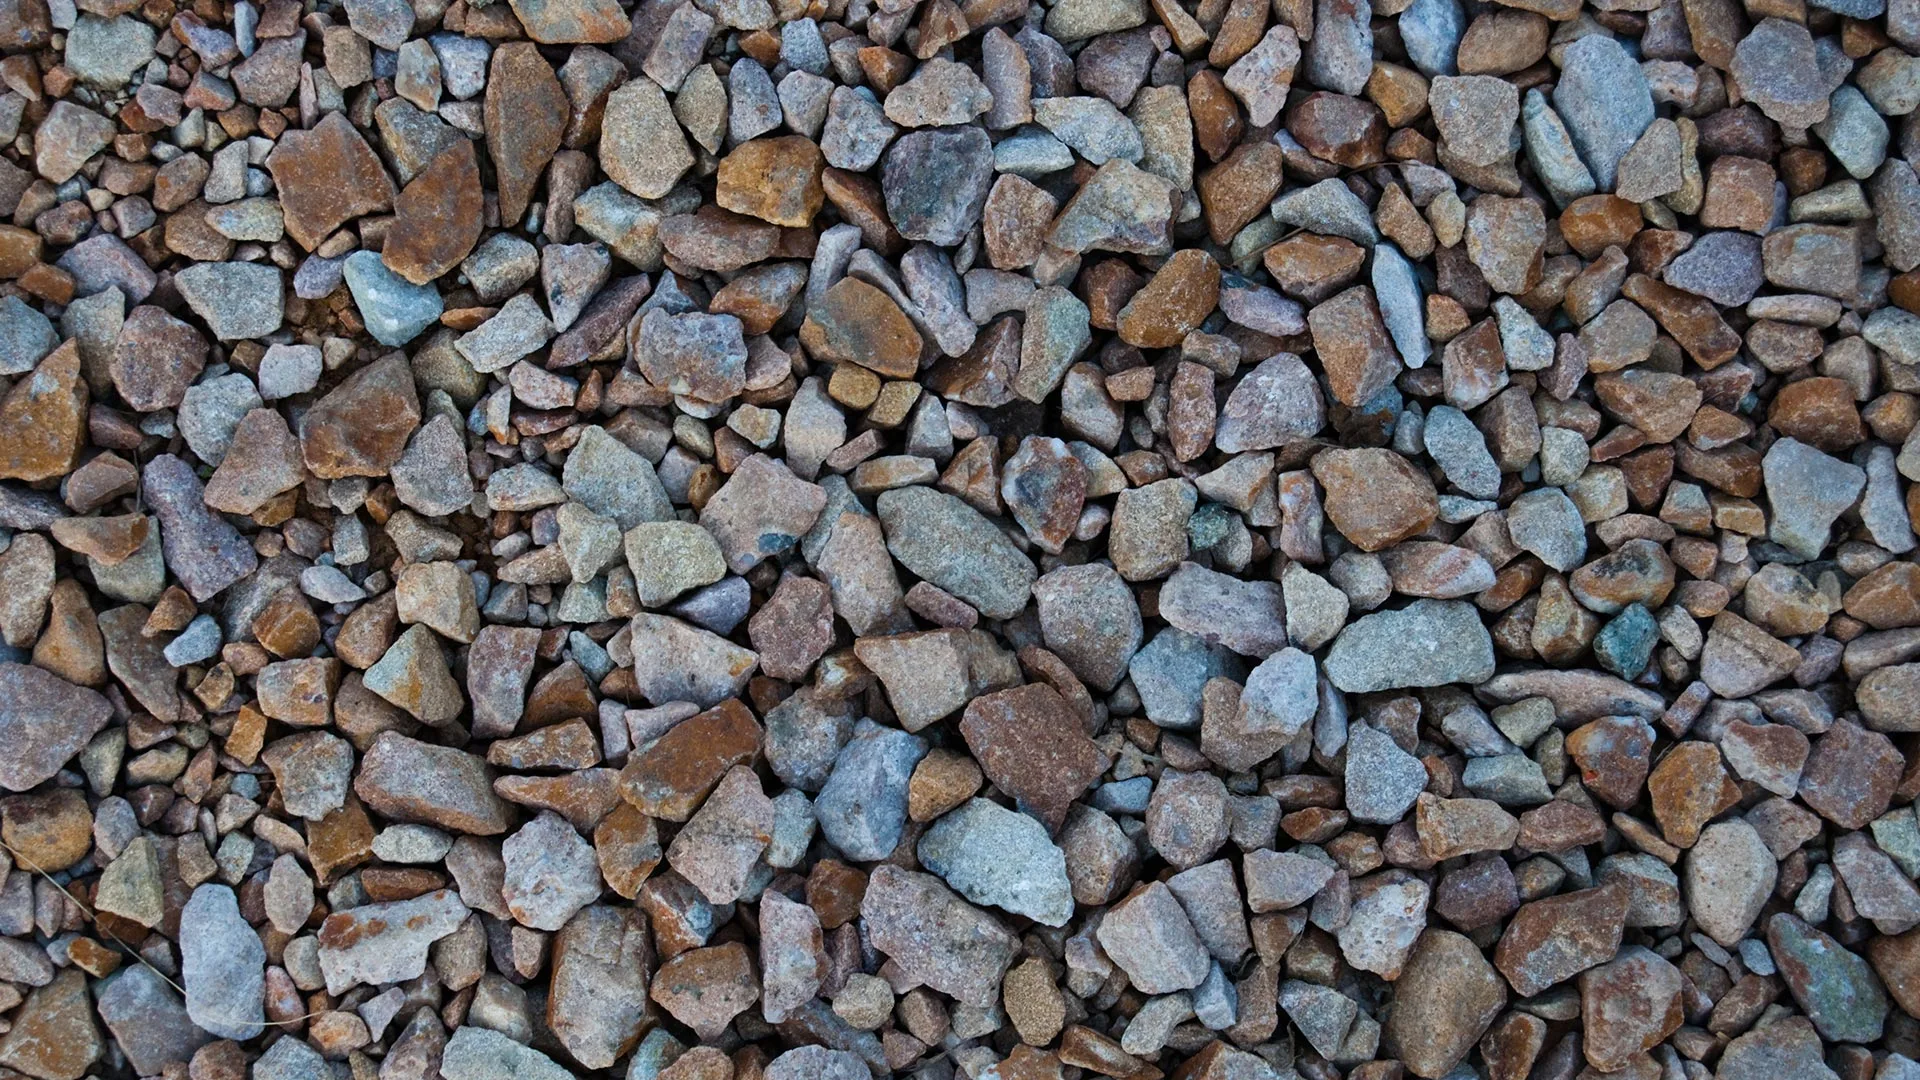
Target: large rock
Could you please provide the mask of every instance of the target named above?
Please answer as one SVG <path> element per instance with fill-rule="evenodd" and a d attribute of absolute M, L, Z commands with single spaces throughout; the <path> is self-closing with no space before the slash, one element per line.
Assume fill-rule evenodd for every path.
<path fill-rule="evenodd" d="M 1400 610 L 1372 613 L 1348 625 L 1335 640 L 1322 668 L 1337 688 L 1353 694 L 1408 687 L 1429 687 L 1455 683 L 1479 684 L 1493 677 L 1494 669 L 1493 643 L 1477 609 L 1468 602 L 1419 599 Z"/>
<path fill-rule="evenodd" d="M 181 954 L 181 978 L 186 994 L 186 1010 L 193 1023 L 217 1037 L 245 1041 L 263 1031 L 266 951 L 253 929 L 241 915 L 233 890 L 225 885 L 210 883 L 198 886 L 181 911 L 178 938 Z"/>
<path fill-rule="evenodd" d="M 15 792 L 29 791 L 56 774 L 105 726 L 114 713 L 107 699 L 93 690 L 70 683 L 41 668 L 23 664 L 0 662 L 0 742 L 8 751 L 0 756 L 0 786 Z"/>

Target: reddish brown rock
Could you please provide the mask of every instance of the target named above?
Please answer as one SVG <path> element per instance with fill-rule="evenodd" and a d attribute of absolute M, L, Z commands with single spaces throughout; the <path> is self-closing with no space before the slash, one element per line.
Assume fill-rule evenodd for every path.
<path fill-rule="evenodd" d="M 750 711 L 738 699 L 732 699 L 676 725 L 648 747 L 635 751 L 620 775 L 620 793 L 625 800 L 647 816 L 685 822 L 732 767 L 751 763 L 758 754 L 762 730 Z"/>
<path fill-rule="evenodd" d="M 532 42 L 507 42 L 493 51 L 483 106 L 489 153 L 493 161 L 498 185 L 500 219 L 517 222 L 523 216 L 534 189 L 564 137 L 571 113 L 568 98 L 553 70 Z"/>
<path fill-rule="evenodd" d="M 850 276 L 833 284 L 817 306 L 811 307 L 800 331 L 801 341 L 814 358 L 833 363 L 854 363 L 890 378 L 910 378 L 916 373 L 924 344 L 921 335 L 897 304 L 877 287 Z"/>
<path fill-rule="evenodd" d="M 356 476 L 383 476 L 400 460 L 421 414 L 412 369 L 405 355 L 397 351 L 351 374 L 303 415 L 298 429 L 307 469 L 325 480 Z"/>
<path fill-rule="evenodd" d="M 1129 344 L 1148 349 L 1175 347 L 1214 310 L 1220 291 L 1220 266 L 1210 255 L 1197 249 L 1182 249 L 1168 259 L 1141 290 L 1136 292 L 1119 314 L 1118 331 L 1120 338 Z"/>
<path fill-rule="evenodd" d="M 73 470 L 86 439 L 87 385 L 81 379 L 81 361 L 76 343 L 70 340 L 42 359 L 31 374 L 21 377 L 0 400 L 0 432 L 9 433 L 0 440 L 0 479 L 39 481 L 65 475 Z"/>
<path fill-rule="evenodd" d="M 1377 551 L 1422 532 L 1435 521 L 1438 511 L 1438 495 L 1428 476 L 1398 454 L 1383 448 L 1338 448 L 1324 451 L 1312 460 L 1312 474 L 1326 490 L 1325 513 L 1339 532 L 1363 551 Z"/>
<path fill-rule="evenodd" d="M 381 254 L 386 267 L 415 284 L 424 284 L 452 270 L 470 253 L 480 237 L 484 221 L 484 197 L 474 143 L 464 138 L 456 140 L 405 186 L 395 203 L 395 217 Z"/>
<path fill-rule="evenodd" d="M 1031 684 L 978 697 L 968 704 L 959 730 L 990 782 L 1020 802 L 1055 831 L 1063 823 L 1068 807 L 1107 767 L 1107 757 L 1085 733 L 1058 692 L 1046 684 Z"/>
<path fill-rule="evenodd" d="M 1328 385 L 1337 401 L 1358 408 L 1389 384 L 1401 369 L 1400 358 L 1385 327 L 1371 288 L 1357 285 L 1313 307 L 1307 314 L 1315 348 L 1327 373 Z"/>
<path fill-rule="evenodd" d="M 1614 956 L 1619 947 L 1631 892 L 1625 884 L 1616 881 L 1594 888 L 1551 897 L 1523 905 L 1503 934 L 1494 952 L 1494 963 L 1517 994 L 1533 996 Z"/>
<path fill-rule="evenodd" d="M 276 184 L 287 233 L 306 250 L 312 250 L 338 228 L 357 217 L 386 210 L 393 205 L 395 186 L 376 155 L 343 112 L 329 112 L 310 130 L 291 130 L 283 134 L 265 163 Z"/>
<path fill-rule="evenodd" d="M 1719 749 L 1710 742 L 1684 741 L 1673 746 L 1653 769 L 1647 782 L 1653 814 L 1667 842 L 1682 848 L 1692 847 L 1706 823 L 1738 803 L 1740 795 L 1739 785 L 1726 773 Z"/>

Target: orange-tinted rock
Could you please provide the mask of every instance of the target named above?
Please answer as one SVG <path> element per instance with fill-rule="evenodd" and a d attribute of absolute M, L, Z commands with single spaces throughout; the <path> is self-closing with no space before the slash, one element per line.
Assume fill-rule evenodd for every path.
<path fill-rule="evenodd" d="M 1287 129 L 1313 156 L 1350 168 L 1359 169 L 1383 160 L 1387 125 L 1379 108 L 1367 101 L 1341 94 L 1317 92 L 1307 96 L 1287 111 Z"/>
<path fill-rule="evenodd" d="M 1316 352 L 1327 374 L 1329 388 L 1338 402 L 1353 407 L 1360 407 L 1394 380 L 1403 365 L 1386 329 L 1372 290 L 1366 286 L 1355 286 L 1313 307 L 1307 314 Z"/>
<path fill-rule="evenodd" d="M 1717 815 L 1737 804 L 1740 797 L 1739 787 L 1724 768 L 1719 749 L 1713 743 L 1686 741 L 1675 745 L 1651 772 L 1647 783 L 1653 814 L 1668 842 L 1682 848 L 1693 846 L 1702 828 Z"/>
<path fill-rule="evenodd" d="M 80 377 L 81 362 L 76 341 L 68 341 L 41 360 L 34 371 L 16 381 L 0 402 L 0 432 L 8 433 L 0 441 L 0 478 L 37 481 L 65 475 L 72 470 L 86 439 L 87 387 Z"/>
<path fill-rule="evenodd" d="M 1604 374 L 1596 379 L 1595 388 L 1601 402 L 1612 415 L 1638 429 L 1653 443 L 1671 442 L 1685 432 L 1700 405 L 1703 395 L 1698 385 L 1686 377 L 1635 366 L 1623 371 Z"/>
<path fill-rule="evenodd" d="M 1737 155 L 1723 154 L 1715 159 L 1708 169 L 1700 220 L 1704 227 L 1718 229 L 1738 229 L 1756 233 L 1764 232 L 1772 219 L 1776 176 L 1773 167 L 1765 162 Z"/>
<path fill-rule="evenodd" d="M 1863 440 L 1867 436 L 1854 397 L 1852 383 L 1833 377 L 1813 377 L 1789 383 L 1780 388 L 1769 409 L 1768 421 L 1780 434 L 1790 436 L 1828 453 L 1840 453 Z"/>
<path fill-rule="evenodd" d="M 749 710 L 738 699 L 732 699 L 676 725 L 645 750 L 636 751 L 620 775 L 621 797 L 648 816 L 685 822 L 731 767 L 751 763 L 757 755 L 762 731 Z"/>
<path fill-rule="evenodd" d="M 1118 333 L 1123 341 L 1142 348 L 1168 348 L 1176 346 L 1214 310 L 1219 295 L 1221 271 L 1217 262 L 1203 250 L 1188 248 L 1174 253 L 1145 286 L 1135 294 L 1119 314 Z"/>
<path fill-rule="evenodd" d="M 307 469 L 325 480 L 354 476 L 383 476 L 399 461 L 420 418 L 418 398 L 411 367 L 405 355 L 397 351 L 350 375 L 302 416 L 298 429 Z"/>
<path fill-rule="evenodd" d="M 1844 595 L 1843 606 L 1846 613 L 1876 629 L 1888 629 L 1920 625 L 1920 565 L 1904 561 L 1894 561 L 1886 564 L 1870 572 L 1854 584 Z"/>
<path fill-rule="evenodd" d="M 1268 248 L 1263 256 L 1265 266 L 1283 292 L 1310 303 L 1325 299 L 1354 279 L 1366 261 L 1366 250 L 1346 238 L 1300 232 Z"/>
<path fill-rule="evenodd" d="M 1732 358 L 1741 346 L 1740 336 L 1726 323 L 1710 300 L 1661 283 L 1643 274 L 1634 274 L 1628 278 L 1622 289 L 1622 294 L 1640 305 L 1704 368 L 1711 370 Z"/>
<path fill-rule="evenodd" d="M 474 145 L 462 137 L 443 150 L 402 191 L 395 203 L 395 217 L 380 256 L 387 267 L 414 284 L 424 284 L 452 270 L 470 253 L 480 237 L 484 221 L 484 196 Z"/>
<path fill-rule="evenodd" d="M 1200 175 L 1196 186 L 1211 237 L 1216 243 L 1225 245 L 1246 225 L 1265 210 L 1281 186 L 1283 154 L 1280 148 L 1269 141 L 1260 140 L 1243 144 L 1218 165 Z"/>
<path fill-rule="evenodd" d="M 916 374 L 923 346 L 921 335 L 898 305 L 880 289 L 848 275 L 834 284 L 816 307 L 810 309 L 800 331 L 801 341 L 813 358 L 834 363 L 856 363 L 889 378 L 911 378 Z"/>
<path fill-rule="evenodd" d="M 511 0 L 512 10 L 529 37 L 543 44 L 600 43 L 620 42 L 631 31 L 631 21 L 616 0 Z"/>
<path fill-rule="evenodd" d="M 290 130 L 283 134 L 265 163 L 276 184 L 287 234 L 309 251 L 342 225 L 362 215 L 387 210 L 393 203 L 395 189 L 380 161 L 344 113 L 330 112 L 310 130 Z"/>
<path fill-rule="evenodd" d="M 1567 734 L 1566 750 L 1581 770 L 1583 783 L 1590 792 L 1617 808 L 1626 809 L 1638 802 L 1642 785 L 1649 771 L 1654 732 L 1647 722 L 1637 717 L 1611 716 L 1592 721 Z"/>
<path fill-rule="evenodd" d="M 1567 241 L 1583 258 L 1594 259 L 1609 246 L 1626 247 L 1642 226 L 1642 214 L 1635 203 L 1611 194 L 1595 194 L 1578 199 L 1568 205 L 1559 218 L 1560 230 Z"/>
<path fill-rule="evenodd" d="M 1337 448 L 1324 451 L 1312 460 L 1313 477 L 1326 489 L 1325 514 L 1339 532 L 1363 551 L 1378 551 L 1424 531 L 1438 516 L 1438 495 L 1429 477 L 1402 456 L 1384 448 Z"/>
<path fill-rule="evenodd" d="M 1222 74 L 1209 68 L 1202 68 L 1189 81 L 1187 87 L 1187 104 L 1194 126 L 1197 143 L 1211 160 L 1218 162 L 1238 145 L 1245 128 L 1245 121 L 1236 98 L 1225 85 Z"/>
<path fill-rule="evenodd" d="M 809 226 L 826 199 L 821 177 L 825 162 L 818 147 L 805 137 L 794 135 L 753 140 L 736 147 L 719 165 L 716 180 L 716 200 L 722 208 L 783 226 L 802 228 Z"/>

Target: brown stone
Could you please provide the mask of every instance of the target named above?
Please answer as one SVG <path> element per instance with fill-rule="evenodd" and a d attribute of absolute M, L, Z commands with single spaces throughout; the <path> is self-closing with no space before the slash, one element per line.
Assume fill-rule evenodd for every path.
<path fill-rule="evenodd" d="M 1541 899 L 1522 906 L 1499 940 L 1493 961 L 1517 994 L 1528 998 L 1613 957 L 1619 948 L 1631 892 L 1622 882 L 1614 881 L 1599 887 Z"/>
<path fill-rule="evenodd" d="M 1790 436 L 1828 453 L 1838 454 L 1866 439 L 1866 433 L 1854 396 L 1853 384 L 1839 378 L 1813 377 L 1788 383 L 1780 388 L 1769 408 L 1768 421 L 1780 434 Z"/>
<path fill-rule="evenodd" d="M 1653 814 L 1667 842 L 1681 848 L 1692 848 L 1704 826 L 1715 817 L 1739 802 L 1740 786 L 1727 774 L 1718 747 L 1711 743 L 1685 740 L 1672 747 L 1650 773 L 1647 783 Z"/>
<path fill-rule="evenodd" d="M 442 151 L 404 187 L 395 203 L 395 216 L 380 257 L 388 268 L 414 284 L 426 284 L 453 269 L 470 253 L 480 237 L 484 221 L 484 197 L 476 154 L 471 141 L 460 137 Z"/>
<path fill-rule="evenodd" d="M 805 137 L 792 135 L 751 140 L 733 149 L 719 164 L 716 180 L 716 202 L 725 209 L 787 227 L 807 228 L 826 200 L 821 176 L 825 161 L 818 147 Z"/>
<path fill-rule="evenodd" d="M 1318 92 L 1308 95 L 1287 110 L 1287 129 L 1312 155 L 1348 168 L 1359 169 L 1383 161 L 1387 126 L 1380 109 L 1370 102 L 1342 94 Z"/>
<path fill-rule="evenodd" d="M 1844 719 L 1836 721 L 1830 730 L 1816 738 L 1800 778 L 1799 797 L 1809 807 L 1842 829 L 1862 829 L 1887 810 L 1901 781 L 1905 761 L 1888 737 Z"/>
<path fill-rule="evenodd" d="M 801 340 L 811 356 L 828 363 L 856 363 L 889 378 L 911 378 L 916 374 L 923 347 L 923 338 L 897 304 L 880 289 L 848 275 L 831 286 L 817 306 L 811 307 L 800 331 Z"/>
<path fill-rule="evenodd" d="M 1568 205 L 1559 218 L 1560 229 L 1568 244 L 1584 258 L 1593 259 L 1610 246 L 1618 246 L 1624 249 L 1641 228 L 1642 216 L 1637 204 L 1611 194 L 1595 194 L 1578 199 Z"/>
<path fill-rule="evenodd" d="M 1616 417 L 1640 430 L 1651 443 L 1669 443 L 1687 431 L 1704 396 L 1698 385 L 1684 376 L 1638 367 L 1622 371 L 1602 374 L 1595 381 L 1595 390 L 1603 406 Z"/>
<path fill-rule="evenodd" d="M 759 999 L 760 987 L 747 947 L 736 941 L 717 946 L 688 950 L 664 962 L 651 980 L 649 996 L 679 1022 L 688 1026 L 704 1040 L 715 1040 L 725 1031 L 733 1018 L 752 1006 Z"/>
<path fill-rule="evenodd" d="M 620 793 L 627 802 L 649 816 L 675 821 L 686 821 L 732 766 L 750 764 L 758 753 L 762 730 L 750 711 L 734 698 L 674 726 L 650 746 L 634 752 L 620 776 Z"/>
<path fill-rule="evenodd" d="M 1920 565 L 1905 561 L 1893 561 L 1875 569 L 1858 580 L 1844 595 L 1842 605 L 1847 614 L 1878 630 L 1883 630 L 1920 625 Z"/>
<path fill-rule="evenodd" d="M 1307 316 L 1315 347 L 1327 375 L 1329 388 L 1337 401 L 1351 407 L 1360 407 L 1393 381 L 1403 366 L 1386 329 L 1371 288 L 1359 284 L 1311 308 Z"/>
<path fill-rule="evenodd" d="M 1212 240 L 1224 246 L 1256 216 L 1266 211 L 1269 203 L 1281 187 L 1283 151 L 1266 139 L 1242 144 L 1217 166 L 1200 174 L 1196 187 Z"/>
<path fill-rule="evenodd" d="M 1000 790 L 1013 797 L 1055 831 L 1064 822 L 1068 806 L 1107 769 L 1107 757 L 1086 734 L 1058 692 L 1046 684 L 1031 684 L 974 698 L 967 707 L 959 730 L 988 779 Z"/>
<path fill-rule="evenodd" d="M 1481 321 L 1448 342 L 1442 354 L 1442 387 L 1448 403 L 1464 411 L 1478 408 L 1508 384 L 1507 359 L 1495 320 L 1488 318 Z"/>
<path fill-rule="evenodd" d="M 1432 524 L 1438 513 L 1438 495 L 1429 477 L 1402 456 L 1384 448 L 1337 448 L 1324 451 L 1312 460 L 1312 473 L 1326 491 L 1325 513 L 1339 532 L 1363 551 L 1378 551 L 1422 532 Z"/>
<path fill-rule="evenodd" d="M 1316 303 L 1331 295 L 1353 280 L 1365 263 L 1367 252 L 1361 246 L 1345 238 L 1306 233 L 1299 233 L 1268 248 L 1263 256 L 1264 264 L 1284 293 L 1310 303 Z"/>
<path fill-rule="evenodd" d="M 8 434 L 0 440 L 0 478 L 39 481 L 65 475 L 73 470 L 86 438 L 88 387 L 81 379 L 81 361 L 76 341 L 69 340 L 42 359 L 34 371 L 16 381 L 0 401 L 0 430 Z"/>
<path fill-rule="evenodd" d="M 32 990 L 19 1012 L 14 1015 L 12 1028 L 0 1042 L 0 1064 L 41 1080 L 79 1080 L 107 1050 L 95 1018 L 86 975 L 75 967 L 62 972 L 45 985 Z"/>
<path fill-rule="evenodd" d="M 391 208 L 396 190 L 379 159 L 344 113 L 329 112 L 310 130 L 290 130 L 283 134 L 265 163 L 276 184 L 287 233 L 306 250 L 313 250 L 339 227 L 359 216 Z"/>
<path fill-rule="evenodd" d="M 355 476 L 383 476 L 400 460 L 421 415 L 411 366 L 404 354 L 396 352 L 349 375 L 301 417 L 299 432 L 307 469 L 324 480 Z"/>
<path fill-rule="evenodd" d="M 618 42 L 627 37 L 631 29 L 631 21 L 616 0 L 511 0 L 512 10 L 529 37 L 543 44 L 601 43 Z"/>
<path fill-rule="evenodd" d="M 1741 337 L 1725 322 L 1712 302 L 1704 297 L 1671 287 L 1640 273 L 1629 276 L 1621 292 L 1646 310 L 1702 368 L 1712 370 L 1733 357 L 1741 347 Z"/>
<path fill-rule="evenodd" d="M 1639 717 L 1609 716 L 1592 721 L 1568 733 L 1565 749 L 1582 771 L 1582 781 L 1588 790 L 1616 808 L 1628 809 L 1638 802 L 1641 787 L 1649 771 L 1654 734 L 1650 725 Z"/>
<path fill-rule="evenodd" d="M 1764 234 L 1772 219 L 1776 177 L 1774 168 L 1766 162 L 1731 154 L 1723 154 L 1713 160 L 1707 171 L 1704 201 L 1699 212 L 1702 226 L 1714 229 L 1735 229 Z"/>
<path fill-rule="evenodd" d="M 115 388 L 128 404 L 142 413 L 179 406 L 188 387 L 206 366 L 208 343 L 193 326 L 152 305 L 142 305 L 129 312 L 115 344 L 108 368 Z"/>
<path fill-rule="evenodd" d="M 483 109 L 489 151 L 497 177 L 500 220 L 517 223 L 524 214 L 532 193 L 565 135 L 572 111 L 566 94 L 551 67 L 531 42 L 507 42 L 497 47 L 492 56 Z"/>
<path fill-rule="evenodd" d="M 1214 310 L 1219 295 L 1221 271 L 1218 263 L 1203 250 L 1189 248 L 1175 252 L 1119 312 L 1118 333 L 1123 341 L 1141 348 L 1168 348 L 1176 346 Z"/>

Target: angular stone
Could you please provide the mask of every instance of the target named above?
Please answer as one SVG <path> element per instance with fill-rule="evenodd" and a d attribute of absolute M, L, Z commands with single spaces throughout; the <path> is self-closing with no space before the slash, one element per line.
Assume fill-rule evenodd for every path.
<path fill-rule="evenodd" d="M 343 225 L 360 216 L 391 209 L 396 191 L 381 162 L 343 112 L 329 112 L 310 130 L 291 129 L 282 135 L 265 161 L 277 187 L 287 233 L 305 250 L 311 251 Z"/>
<path fill-rule="evenodd" d="M 914 979 L 972 1006 L 987 1007 L 997 998 L 1002 978 L 1017 953 L 1018 942 L 995 918 L 964 901 L 934 877 L 882 863 L 871 875 L 859 907 L 863 924 L 874 945 Z"/>

